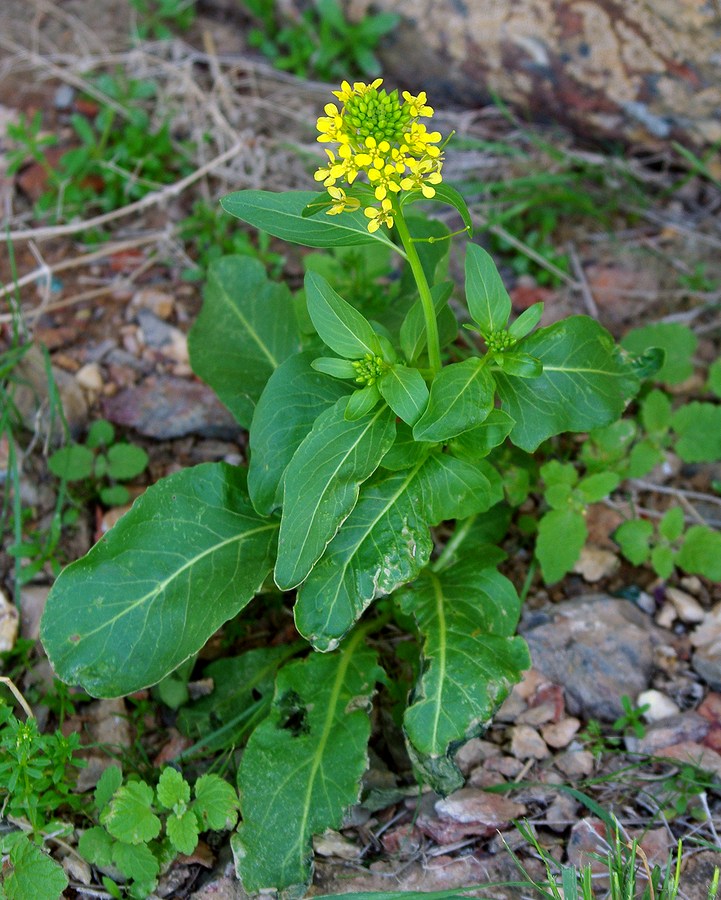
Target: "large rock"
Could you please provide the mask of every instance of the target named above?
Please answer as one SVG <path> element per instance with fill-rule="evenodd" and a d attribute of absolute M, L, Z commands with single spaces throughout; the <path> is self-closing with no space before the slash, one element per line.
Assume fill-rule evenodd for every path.
<path fill-rule="evenodd" d="M 426 90 L 431 101 L 440 104 L 455 101 L 470 105 L 485 103 L 493 94 L 540 119 L 563 122 L 583 134 L 646 142 L 671 138 L 702 147 L 721 138 L 721 9 L 715 0 L 343 0 L 349 17 L 360 18 L 371 8 L 399 12 L 402 23 L 387 41 L 381 55 L 387 82 L 401 81 L 418 90 Z"/>

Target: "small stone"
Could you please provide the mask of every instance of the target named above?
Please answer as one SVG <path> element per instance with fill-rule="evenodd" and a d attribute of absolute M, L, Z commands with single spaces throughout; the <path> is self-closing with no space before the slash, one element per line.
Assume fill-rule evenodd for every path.
<path fill-rule="evenodd" d="M 386 853 L 401 858 L 406 858 L 414 856 L 419 851 L 422 844 L 422 834 L 413 824 L 407 823 L 392 829 L 384 833 L 381 837 L 381 843 Z"/>
<path fill-rule="evenodd" d="M 361 848 L 356 844 L 350 841 L 337 832 L 329 829 L 321 835 L 315 837 L 313 841 L 313 845 L 315 852 L 322 856 L 329 857 L 335 857 L 348 860 L 357 859 L 361 853 Z"/>
<path fill-rule="evenodd" d="M 534 726 L 544 725 L 554 720 L 556 712 L 556 707 L 554 701 L 548 701 L 545 703 L 531 707 L 519 715 L 516 720 L 518 724 L 522 724 Z"/>
<path fill-rule="evenodd" d="M 73 105 L 75 94 L 75 89 L 71 86 L 67 84 L 62 84 L 55 90 L 53 101 L 55 108 L 59 110 L 67 110 Z M 90 882 L 83 882 L 87 884 Z"/>
<path fill-rule="evenodd" d="M 593 583 L 599 581 L 611 575 L 619 568 L 620 562 L 618 555 L 611 551 L 587 543 L 581 551 L 579 558 L 574 566 L 573 571 L 583 577 L 586 582 Z"/>
<path fill-rule="evenodd" d="M 559 722 L 546 725 L 540 732 L 546 744 L 555 749 L 559 749 L 567 746 L 571 741 L 579 729 L 581 724 L 579 719 L 574 717 L 567 717 Z"/>
<path fill-rule="evenodd" d="M 495 829 L 507 826 L 512 820 L 526 814 L 526 806 L 499 794 L 490 793 L 472 788 L 463 788 L 436 802 L 435 809 L 439 816 L 463 824 L 478 824 Z"/>
<path fill-rule="evenodd" d="M 87 363 L 78 370 L 75 374 L 75 378 L 81 388 L 92 394 L 99 394 L 102 390 L 104 385 L 104 381 L 100 366 L 96 363 Z"/>
<path fill-rule="evenodd" d="M 666 596 L 675 609 L 679 619 L 685 623 L 690 624 L 697 624 L 704 621 L 707 613 L 697 600 L 689 594 L 674 587 L 666 587 Z"/>
<path fill-rule="evenodd" d="M 140 308 L 148 310 L 161 319 L 166 320 L 172 315 L 174 309 L 175 303 L 173 296 L 164 292 L 151 288 L 145 288 L 136 292 L 131 301 L 131 307 Z"/>
<path fill-rule="evenodd" d="M 527 725 L 521 725 L 511 728 L 511 751 L 514 756 L 519 759 L 534 759 L 538 760 L 543 759 L 549 756 L 549 750 L 541 736 L 535 729 Z"/>
<path fill-rule="evenodd" d="M 671 602 L 665 602 L 654 618 L 655 623 L 662 628 L 670 629 L 677 618 L 677 610 Z"/>
<path fill-rule="evenodd" d="M 684 576 L 680 581 L 682 588 L 695 596 L 699 596 L 703 595 L 704 591 L 703 585 L 698 576 L 692 575 L 688 576 Z"/>
<path fill-rule="evenodd" d="M 721 691 L 721 646 L 714 647 L 701 647 L 692 657 L 692 665 L 694 670 L 703 680 L 708 686 L 714 690 Z"/>
<path fill-rule="evenodd" d="M 554 831 L 558 833 L 562 832 L 576 821 L 576 815 L 579 805 L 577 801 L 570 795 L 564 791 L 557 794 L 552 803 L 547 809 L 545 813 L 545 824 Z"/>
<path fill-rule="evenodd" d="M 554 765 L 565 775 L 572 779 L 580 778 L 589 776 L 593 771 L 595 763 L 595 759 L 592 753 L 586 750 L 570 750 L 554 758 Z"/>
<path fill-rule="evenodd" d="M 672 835 L 668 828 L 660 827 L 655 829 L 643 830 L 629 829 L 629 838 L 638 840 L 640 847 L 646 855 L 647 860 L 651 867 L 656 865 L 665 866 L 671 852 L 677 848 Z"/>
<path fill-rule="evenodd" d="M 8 601 L 3 592 L 0 589 L 0 652 L 6 652 L 12 650 L 17 639 L 19 627 L 19 616 L 18 611 L 15 605 Z"/>
<path fill-rule="evenodd" d="M 493 757 L 485 761 L 483 765 L 484 770 L 492 772 L 496 772 L 507 778 L 515 778 L 524 769 L 524 763 L 520 760 L 512 756 L 504 756 Z M 471 779 L 475 786 L 481 786 L 473 780 L 476 772 L 472 773 Z"/>
<path fill-rule="evenodd" d="M 497 744 L 477 738 L 472 738 L 463 745 L 457 752 L 455 756 L 455 761 L 462 773 L 466 775 L 482 762 L 492 756 L 497 756 L 501 754 L 501 749 Z"/>
<path fill-rule="evenodd" d="M 655 755 L 678 760 L 715 774 L 719 778 L 721 778 L 721 754 L 700 743 L 692 741 L 683 741 L 679 743 L 659 749 Z"/>
<path fill-rule="evenodd" d="M 680 713 L 680 709 L 676 703 L 667 695 L 657 690 L 651 689 L 639 694 L 636 701 L 637 707 L 648 706 L 648 709 L 641 715 L 646 722 L 655 722 L 676 715 Z"/>
<path fill-rule="evenodd" d="M 633 752 L 644 753 L 652 755 L 657 753 L 664 748 L 686 741 L 702 741 L 711 727 L 709 721 L 695 711 L 688 711 L 683 713 L 665 718 L 650 725 L 643 737 L 627 736 L 625 740 L 628 751 Z"/>
<path fill-rule="evenodd" d="M 87 886 L 92 883 L 92 874 L 90 866 L 85 860 L 74 854 L 69 854 L 62 859 L 62 866 L 66 873 L 70 878 Z"/>
<path fill-rule="evenodd" d="M 567 848 L 568 863 L 580 870 L 589 865 L 593 874 L 601 877 L 600 881 L 594 880 L 594 884 L 603 884 L 608 882 L 608 866 L 605 861 L 608 850 L 608 845 L 606 837 L 606 826 L 601 820 L 591 817 L 587 817 L 580 820 L 573 826 Z"/>
<path fill-rule="evenodd" d="M 494 716 L 494 720 L 499 722 L 508 723 L 515 722 L 518 718 L 527 708 L 527 703 L 514 688 L 504 701 Z"/>
<path fill-rule="evenodd" d="M 126 512 L 130 509 L 132 504 L 124 504 L 126 505 L 111 508 L 104 513 L 101 520 L 99 528 L 100 535 L 108 532 Z"/>

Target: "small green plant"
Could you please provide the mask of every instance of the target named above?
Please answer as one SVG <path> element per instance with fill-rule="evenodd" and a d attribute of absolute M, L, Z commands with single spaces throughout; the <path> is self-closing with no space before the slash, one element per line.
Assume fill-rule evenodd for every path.
<path fill-rule="evenodd" d="M 102 775 L 94 793 L 95 806 L 94 817 L 101 823 L 84 831 L 80 838 L 78 850 L 85 859 L 105 871 L 116 870 L 121 877 L 125 895 L 141 900 L 151 894 L 157 884 L 157 877 L 178 853 L 192 854 L 197 845 L 200 833 L 210 830 L 229 830 L 237 822 L 238 798 L 234 788 L 218 775 L 206 774 L 197 779 L 192 792 L 189 784 L 177 770 L 170 768 L 163 769 L 155 789 L 144 781 L 130 780 L 124 783 L 120 768 L 111 765 Z M 116 880 L 106 874 L 102 880 L 105 887 L 114 898 L 124 896 Z"/>
<path fill-rule="evenodd" d="M 196 0 L 130 0 L 132 8 L 137 12 L 138 18 L 135 24 L 135 36 L 142 40 L 150 39 L 167 40 L 174 36 L 174 31 L 184 32 L 194 23 L 196 14 Z"/>
<path fill-rule="evenodd" d="M 643 720 L 644 713 L 651 707 L 647 704 L 636 707 L 627 695 L 622 695 L 620 699 L 624 711 L 622 715 L 616 719 L 612 725 L 613 730 L 624 734 L 630 731 L 639 739 L 644 737 L 646 732 L 645 726 Z"/>
<path fill-rule="evenodd" d="M 11 900 L 59 900 L 68 884 L 68 879 L 62 867 L 51 858 L 32 837 L 21 830 L 2 833 L 0 837 L 0 898 Z"/>
<path fill-rule="evenodd" d="M 380 39 L 395 28 L 400 17 L 391 13 L 366 14 L 357 22 L 347 20 L 337 0 L 312 0 L 303 11 L 293 18 L 285 17 L 279 6 L 263 0 L 243 0 L 243 4 L 261 25 L 249 32 L 249 43 L 256 47 L 279 69 L 291 72 L 299 76 L 333 80 L 344 77 L 350 69 L 354 74 L 373 77 L 380 73 L 380 65 L 374 53 Z"/>
<path fill-rule="evenodd" d="M 48 459 L 48 466 L 51 472 L 65 483 L 85 486 L 85 494 L 96 497 L 106 506 L 119 506 L 127 503 L 130 495 L 127 488 L 119 482 L 129 481 L 142 473 L 148 465 L 148 455 L 143 448 L 128 442 L 116 442 L 115 429 L 109 421 L 101 419 L 96 421 L 90 426 L 84 444 L 72 443 L 54 452 Z"/>

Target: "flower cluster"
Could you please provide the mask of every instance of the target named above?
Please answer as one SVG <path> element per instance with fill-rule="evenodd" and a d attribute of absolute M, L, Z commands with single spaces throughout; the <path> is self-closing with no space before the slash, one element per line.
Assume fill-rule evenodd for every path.
<path fill-rule="evenodd" d="M 336 186 L 339 181 L 351 186 L 360 173 L 365 173 L 378 206 L 364 203 L 364 213 L 369 218 L 368 231 L 373 233 L 382 225 L 393 227 L 394 197 L 402 191 L 421 191 L 426 198 L 434 197 L 436 184 L 440 184 L 443 159 L 440 146 L 441 133 L 429 130 L 418 119 L 433 117 L 433 109 L 427 105 L 425 91 L 415 97 L 405 90 L 400 100 L 396 89 L 389 94 L 380 88 L 383 79 L 376 79 L 371 84 L 343 82 L 339 91 L 332 92 L 341 104 L 329 103 L 324 108 L 325 115 L 317 119 L 318 141 L 338 144 L 335 150 L 326 149 L 328 163 L 317 170 L 315 179 L 324 183 L 332 202 L 327 214 L 335 214 L 360 208 L 361 200 L 348 195 L 343 188 Z"/>

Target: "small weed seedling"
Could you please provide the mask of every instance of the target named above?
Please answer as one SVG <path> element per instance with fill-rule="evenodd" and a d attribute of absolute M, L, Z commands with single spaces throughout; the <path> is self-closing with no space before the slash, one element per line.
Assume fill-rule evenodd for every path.
<path fill-rule="evenodd" d="M 196 14 L 196 0 L 130 0 L 131 5 L 137 14 L 137 20 L 135 24 L 135 36 L 141 40 L 151 39 L 168 40 L 174 36 L 174 31 L 184 32 L 194 23 Z"/>

